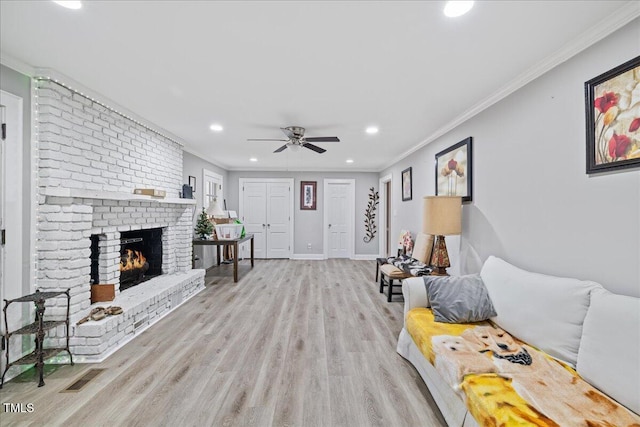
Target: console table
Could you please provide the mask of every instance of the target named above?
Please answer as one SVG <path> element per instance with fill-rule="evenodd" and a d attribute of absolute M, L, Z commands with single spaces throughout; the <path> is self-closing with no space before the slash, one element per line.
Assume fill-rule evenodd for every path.
<path fill-rule="evenodd" d="M 251 266 L 253 269 L 254 263 L 254 234 L 246 234 L 245 237 L 234 239 L 217 239 L 219 240 L 209 239 L 204 240 L 198 239 L 193 239 L 193 246 L 200 246 L 213 245 L 218 247 L 217 254 L 217 265 L 221 265 L 221 248 L 225 246 L 232 246 L 234 249 L 234 257 L 233 261 L 234 269 L 234 282 L 238 281 L 238 245 L 250 240 L 250 254 Z M 195 263 L 195 251 L 193 251 L 193 255 L 192 262 Z"/>

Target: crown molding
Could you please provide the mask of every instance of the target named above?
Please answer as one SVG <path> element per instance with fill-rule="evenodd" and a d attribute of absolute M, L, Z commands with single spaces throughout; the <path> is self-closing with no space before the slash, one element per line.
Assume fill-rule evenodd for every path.
<path fill-rule="evenodd" d="M 0 64 L 1 64 L 16 71 L 29 77 L 33 77 L 35 71 L 34 67 L 3 52 L 0 52 Z"/>
<path fill-rule="evenodd" d="M 303 167 L 257 167 L 253 168 L 249 167 L 231 167 L 226 170 L 230 172 L 300 172 L 323 173 L 341 173 L 345 174 L 354 173 L 379 173 L 380 169 L 355 169 L 333 168 Z"/>
<path fill-rule="evenodd" d="M 515 78 L 489 97 L 479 102 L 451 121 L 438 129 L 417 145 L 401 154 L 386 164 L 378 172 L 382 172 L 432 142 L 454 129 L 473 117 L 554 68 L 586 49 L 640 16 L 640 1 L 632 0 L 588 30 L 579 35 L 552 54 Z"/>
<path fill-rule="evenodd" d="M 231 170 L 229 166 L 225 164 L 218 161 L 212 159 L 207 155 L 204 154 L 185 145 L 181 148 L 185 151 L 199 158 L 208 162 L 215 166 L 227 171 Z"/>

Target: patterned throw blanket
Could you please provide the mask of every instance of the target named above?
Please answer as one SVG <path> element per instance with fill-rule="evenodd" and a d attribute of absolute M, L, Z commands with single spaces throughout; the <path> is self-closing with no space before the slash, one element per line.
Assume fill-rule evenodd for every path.
<path fill-rule="evenodd" d="M 401 255 L 398 257 L 391 257 L 387 259 L 387 263 L 391 264 L 409 274 L 413 276 L 423 276 L 428 275 L 432 272 L 432 268 L 421 262 L 417 260 L 406 255 Z"/>
<path fill-rule="evenodd" d="M 581 379 L 574 369 L 523 343 L 489 322 L 470 324 L 450 324 L 435 322 L 431 309 L 417 308 L 409 311 L 406 321 L 407 330 L 422 353 L 450 385 L 465 401 L 470 412 L 480 425 L 508 426 L 523 425 L 546 426 L 640 426 L 640 418 Z"/>

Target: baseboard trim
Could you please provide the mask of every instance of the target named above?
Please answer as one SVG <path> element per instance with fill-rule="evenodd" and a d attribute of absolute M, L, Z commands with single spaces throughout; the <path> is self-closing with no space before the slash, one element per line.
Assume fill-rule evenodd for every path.
<path fill-rule="evenodd" d="M 322 254 L 293 254 L 290 259 L 293 260 L 323 260 L 328 259 Z M 376 254 L 356 254 L 349 259 L 356 260 L 375 260 L 380 255 Z"/>
<path fill-rule="evenodd" d="M 377 260 L 375 259 L 379 256 L 376 254 L 355 254 L 352 259 L 355 260 Z"/>
<path fill-rule="evenodd" d="M 323 260 L 325 259 L 324 254 L 293 254 L 290 259 L 295 260 Z"/>

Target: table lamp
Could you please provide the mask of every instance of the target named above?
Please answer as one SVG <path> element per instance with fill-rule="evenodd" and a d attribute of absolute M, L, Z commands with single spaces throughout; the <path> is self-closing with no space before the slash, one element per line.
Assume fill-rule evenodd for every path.
<path fill-rule="evenodd" d="M 209 206 L 206 211 L 209 217 L 219 218 L 224 217 L 226 217 L 226 215 L 217 202 L 217 198 L 213 198 L 210 202 Z"/>
<path fill-rule="evenodd" d="M 423 232 L 436 236 L 436 241 L 432 254 L 430 263 L 433 269 L 431 274 L 436 275 L 448 275 L 446 269 L 450 267 L 450 263 L 444 237 L 446 235 L 457 235 L 461 234 L 461 197 L 455 196 L 425 196 L 424 203 Z"/>

